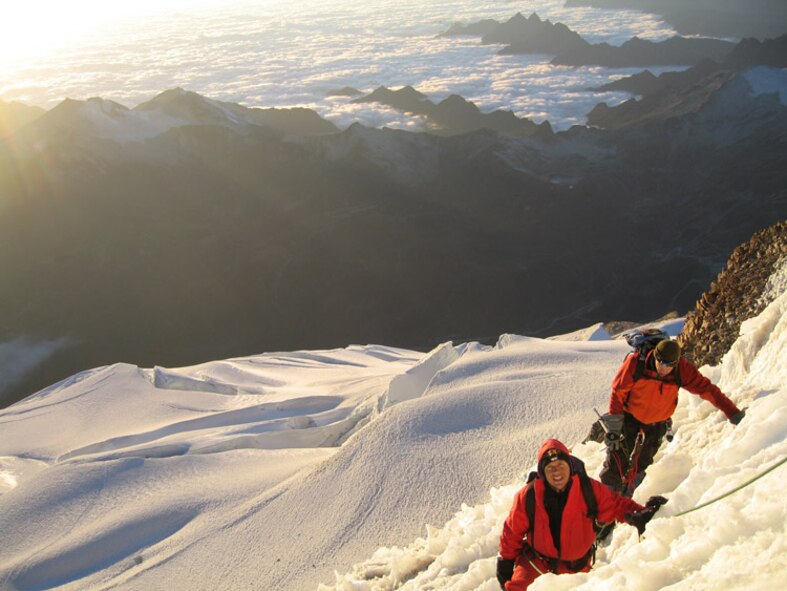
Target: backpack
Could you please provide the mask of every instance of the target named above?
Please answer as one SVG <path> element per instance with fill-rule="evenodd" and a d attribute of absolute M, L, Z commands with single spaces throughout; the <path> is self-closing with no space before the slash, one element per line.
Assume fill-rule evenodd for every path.
<path fill-rule="evenodd" d="M 593 520 L 594 531 L 597 533 L 603 528 L 605 524 L 600 524 L 597 518 L 598 514 L 598 505 L 597 500 L 593 491 L 591 480 L 587 473 L 583 462 L 574 456 L 570 456 L 570 463 L 572 472 L 578 475 L 581 489 L 587 508 L 587 517 Z M 529 485 L 528 489 L 525 494 L 525 509 L 529 523 L 529 530 L 532 538 L 535 516 L 535 487 L 532 482 L 540 477 L 537 472 L 531 472 L 527 481 Z"/>
<path fill-rule="evenodd" d="M 643 375 L 645 368 L 645 363 L 648 353 L 654 349 L 660 341 L 671 339 L 668 333 L 658 328 L 644 328 L 642 329 L 635 329 L 625 332 L 623 335 L 626 341 L 634 350 L 633 354 L 637 354 L 637 364 L 634 374 L 634 381 L 639 380 Z M 676 370 L 673 374 L 675 382 L 681 388 L 680 372 Z"/>

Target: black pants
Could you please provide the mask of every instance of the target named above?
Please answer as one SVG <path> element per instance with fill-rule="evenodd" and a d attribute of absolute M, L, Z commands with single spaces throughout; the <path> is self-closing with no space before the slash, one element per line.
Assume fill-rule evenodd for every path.
<path fill-rule="evenodd" d="M 611 489 L 619 493 L 630 497 L 644 477 L 646 468 L 652 464 L 654 456 L 660 447 L 667 430 L 667 421 L 650 424 L 642 424 L 630 414 L 624 413 L 623 438 L 621 449 L 615 451 L 607 450 L 607 455 L 600 476 L 600 480 Z M 636 460 L 636 470 L 630 485 L 626 481 L 626 477 L 631 467 L 631 454 L 640 430 L 644 433 L 644 442 Z"/>

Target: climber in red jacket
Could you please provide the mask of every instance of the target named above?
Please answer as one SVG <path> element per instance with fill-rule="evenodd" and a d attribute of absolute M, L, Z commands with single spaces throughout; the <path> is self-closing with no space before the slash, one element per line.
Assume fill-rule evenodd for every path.
<path fill-rule="evenodd" d="M 641 534 L 647 523 L 666 500 L 662 497 L 651 497 L 645 507 L 612 491 L 601 483 L 588 477 L 581 461 L 571 455 L 566 446 L 556 439 L 549 439 L 539 449 L 537 477 L 515 495 L 514 503 L 503 527 L 497 564 L 497 577 L 502 589 L 509 591 L 524 591 L 538 576 L 550 572 L 559 574 L 590 571 L 595 545 L 596 532 L 605 522 L 622 521 L 634 525 Z"/>
<path fill-rule="evenodd" d="M 629 355 L 620 368 L 613 382 L 609 405 L 609 413 L 602 418 L 606 428 L 607 456 L 599 478 L 608 487 L 629 497 L 644 477 L 645 470 L 652 462 L 668 429 L 668 422 L 677 406 L 679 387 L 710 402 L 725 415 L 730 422 L 737 425 L 745 415 L 721 390 L 699 372 L 695 366 L 681 356 L 681 348 L 676 341 L 667 339 L 662 341 L 641 361 L 636 354 Z M 641 432 L 642 443 L 636 458 L 632 457 L 635 441 Z"/>

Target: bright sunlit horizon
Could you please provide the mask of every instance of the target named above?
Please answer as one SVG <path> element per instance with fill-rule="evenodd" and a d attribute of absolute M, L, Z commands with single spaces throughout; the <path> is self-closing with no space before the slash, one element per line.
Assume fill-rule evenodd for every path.
<path fill-rule="evenodd" d="M 132 23 L 146 17 L 179 11 L 189 11 L 223 3 L 218 0 L 137 0 L 131 3 L 108 2 L 104 0 L 74 0 L 67 3 L 57 0 L 36 0 L 28 2 L 11 4 L 0 9 L 5 26 L 0 41 L 0 63 L 35 58 L 46 58 L 49 53 L 67 48 L 90 37 L 110 31 L 126 23 Z"/>
<path fill-rule="evenodd" d="M 344 0 L 141 0 L 135 3 L 114 3 L 80 0 L 70 3 L 35 0 L 0 10 L 10 32 L 0 39 L 0 100 L 51 109 L 67 98 L 83 101 L 96 96 L 132 108 L 171 88 L 184 88 L 210 98 L 257 107 L 308 108 L 342 128 L 358 122 L 368 126 L 419 129 L 422 123 L 397 111 L 369 103 L 356 104 L 331 92 L 349 86 L 366 93 L 382 85 L 390 87 L 413 86 L 437 103 L 455 93 L 475 103 L 484 112 L 503 108 L 538 122 L 548 120 L 555 130 L 584 123 L 586 114 L 601 100 L 612 104 L 628 97 L 627 93 L 591 93 L 586 90 L 632 72 L 595 67 L 580 69 L 550 66 L 545 55 L 497 55 L 499 46 L 482 44 L 480 37 L 440 37 L 454 23 L 510 19 L 517 10 L 534 11 L 542 18 L 564 23 L 588 40 L 618 45 L 634 36 L 655 40 L 671 37 L 675 31 L 657 17 L 632 10 L 614 14 L 600 9 L 567 10 L 563 0 L 536 0 L 525 6 L 514 6 L 507 0 L 479 3 L 472 0 L 367 0 L 361 3 Z"/>

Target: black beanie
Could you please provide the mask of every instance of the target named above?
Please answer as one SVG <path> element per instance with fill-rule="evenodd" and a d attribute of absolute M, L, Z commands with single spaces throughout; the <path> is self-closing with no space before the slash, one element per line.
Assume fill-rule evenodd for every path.
<path fill-rule="evenodd" d="M 680 358 L 681 354 L 681 347 L 675 340 L 666 339 L 659 342 L 656 348 L 656 357 L 660 360 L 670 364 L 677 362 Z"/>
<path fill-rule="evenodd" d="M 543 474 L 546 466 L 553 461 L 562 460 L 566 462 L 571 466 L 570 458 L 568 454 L 560 450 L 552 448 L 546 451 L 543 455 L 539 463 L 538 468 L 539 472 Z"/>

